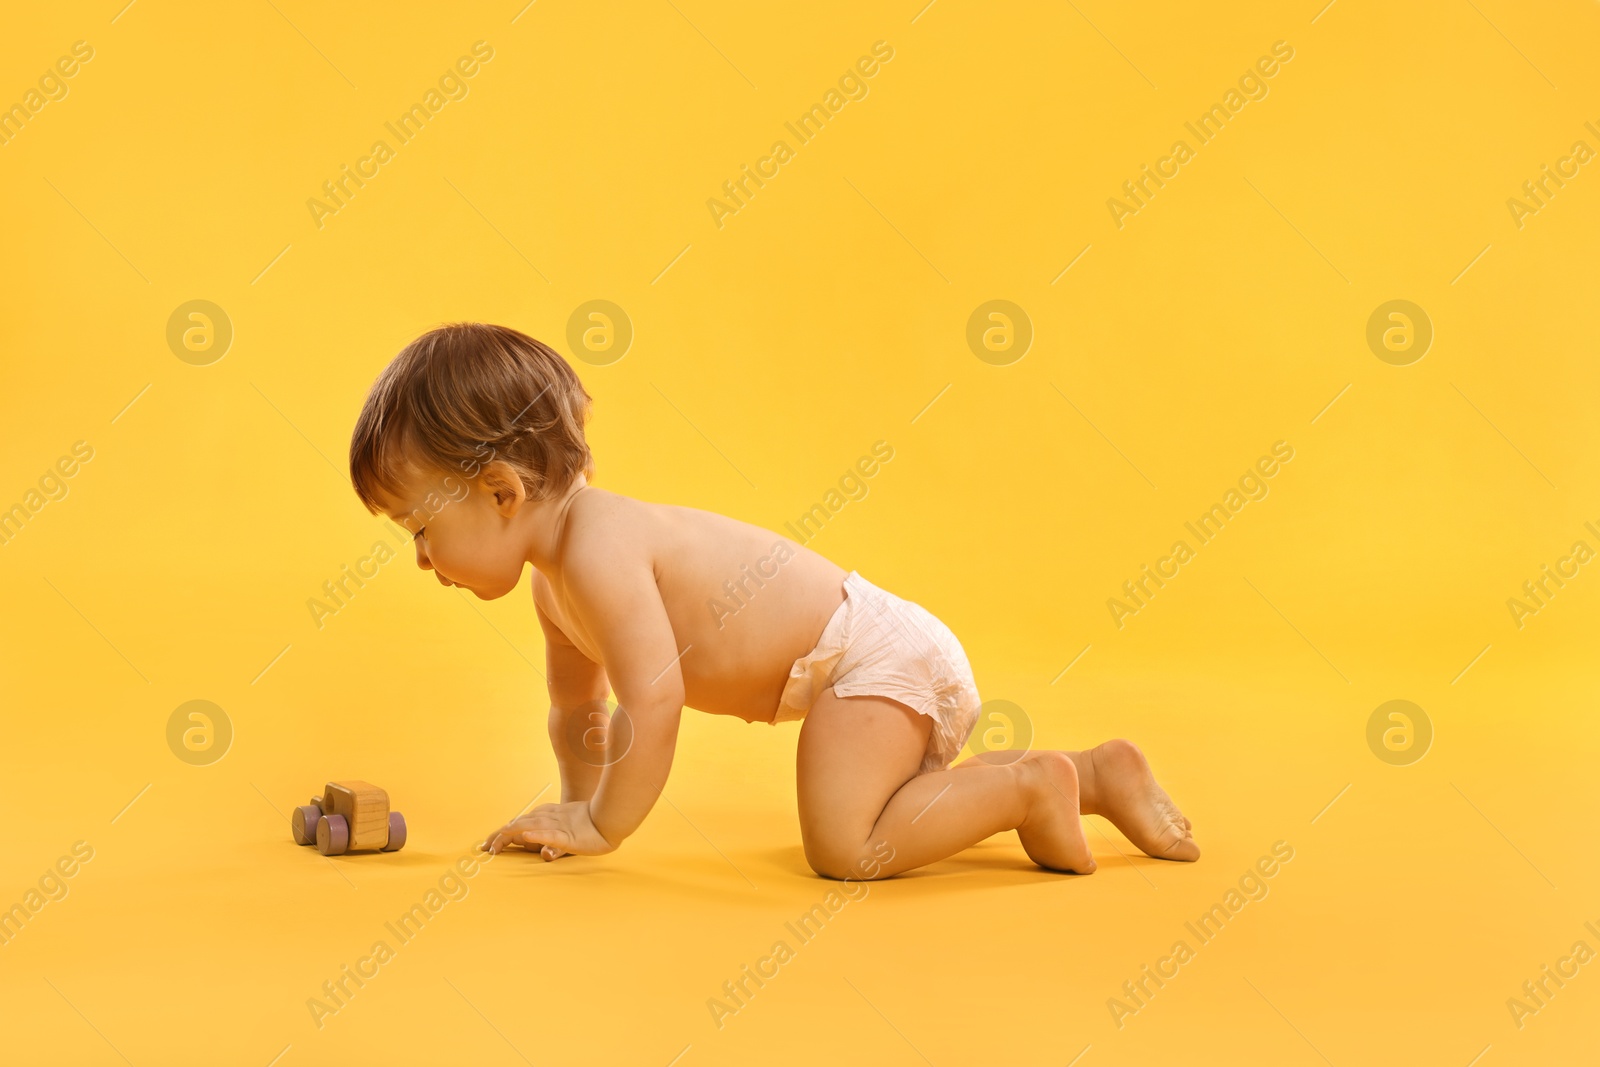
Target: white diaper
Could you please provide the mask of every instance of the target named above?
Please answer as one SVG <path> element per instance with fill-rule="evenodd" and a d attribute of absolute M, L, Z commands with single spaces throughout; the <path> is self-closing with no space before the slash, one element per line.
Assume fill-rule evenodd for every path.
<path fill-rule="evenodd" d="M 919 774 L 944 768 L 959 754 L 975 724 L 981 702 L 967 656 L 952 631 L 926 609 L 875 586 L 852 569 L 844 579 L 845 598 L 828 621 L 815 649 L 793 663 L 774 722 L 802 719 L 820 693 L 831 686 L 837 696 L 873 695 L 900 701 L 934 722 Z"/>

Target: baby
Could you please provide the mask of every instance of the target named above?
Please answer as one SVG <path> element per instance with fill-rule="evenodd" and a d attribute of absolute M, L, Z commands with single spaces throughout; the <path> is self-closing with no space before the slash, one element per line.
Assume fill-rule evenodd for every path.
<path fill-rule="evenodd" d="M 1200 855 L 1186 819 L 1155 780 L 1140 749 L 1121 739 L 1087 751 L 991 751 L 951 766 L 974 726 L 981 702 L 966 655 L 954 634 L 931 613 L 771 530 L 703 510 L 635 500 L 587 483 L 594 463 L 583 433 L 591 399 L 568 363 L 547 345 L 505 326 L 464 323 L 441 326 L 410 343 L 375 381 L 354 429 L 350 452 L 352 485 L 369 510 L 386 514 L 413 534 L 419 567 L 487 601 L 513 592 L 532 563 L 532 596 L 546 644 L 550 736 L 561 774 L 561 802 L 542 804 L 498 829 L 480 847 L 496 853 L 514 845 L 552 858 L 610 853 L 640 827 L 669 778 L 683 707 L 767 724 L 801 719 L 797 760 L 798 807 L 805 858 L 816 873 L 834 879 L 884 878 L 938 861 L 1004 830 L 1015 830 L 1026 853 L 1043 868 L 1087 874 L 1096 868 L 1079 816 L 1101 814 L 1150 857 L 1192 861 Z M 616 695 L 616 713 L 605 715 L 607 689 Z"/>

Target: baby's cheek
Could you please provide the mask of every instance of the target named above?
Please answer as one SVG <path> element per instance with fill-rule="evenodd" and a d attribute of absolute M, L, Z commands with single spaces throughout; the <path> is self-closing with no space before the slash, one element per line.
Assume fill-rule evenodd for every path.
<path fill-rule="evenodd" d="M 467 580 L 474 576 L 475 569 L 472 557 L 456 551 L 450 551 L 441 559 L 435 559 L 435 566 L 448 577 L 452 577 L 458 580 Z"/>
<path fill-rule="evenodd" d="M 471 584 L 482 584 L 491 580 L 497 580 L 503 575 L 506 565 L 503 551 L 498 551 L 495 546 L 478 543 L 452 546 L 449 560 L 440 566 L 447 575 L 456 576 L 460 581 Z"/>

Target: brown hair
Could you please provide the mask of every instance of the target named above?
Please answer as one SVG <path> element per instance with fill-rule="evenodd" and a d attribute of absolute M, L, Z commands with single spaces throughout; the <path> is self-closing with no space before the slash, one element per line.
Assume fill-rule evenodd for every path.
<path fill-rule="evenodd" d="M 371 387 L 352 434 L 349 459 L 352 486 L 370 512 L 379 512 L 378 491 L 397 496 L 408 473 L 427 467 L 472 478 L 491 459 L 503 460 L 516 468 L 531 499 L 546 499 L 567 486 L 580 471 L 587 477 L 593 475 L 593 459 L 583 431 L 592 399 L 569 364 L 547 345 L 514 329 L 485 323 L 460 322 L 442 325 L 413 340 L 388 364 Z"/>

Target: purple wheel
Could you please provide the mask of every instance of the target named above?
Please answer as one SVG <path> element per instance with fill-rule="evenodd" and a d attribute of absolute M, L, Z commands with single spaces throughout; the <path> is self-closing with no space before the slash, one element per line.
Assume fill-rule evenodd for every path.
<path fill-rule="evenodd" d="M 402 815 L 397 812 L 389 812 L 389 832 L 388 841 L 381 851 L 387 852 L 398 851 L 404 846 L 407 835 L 406 823 Z"/>
<path fill-rule="evenodd" d="M 311 805 L 302 805 L 295 809 L 291 817 L 292 832 L 295 843 L 303 846 L 316 844 L 317 826 L 322 814 L 321 809 Z"/>
<path fill-rule="evenodd" d="M 349 840 L 348 824 L 344 816 L 337 814 L 320 816 L 316 826 L 316 844 L 319 852 L 325 856 L 339 855 L 347 852 Z"/>

